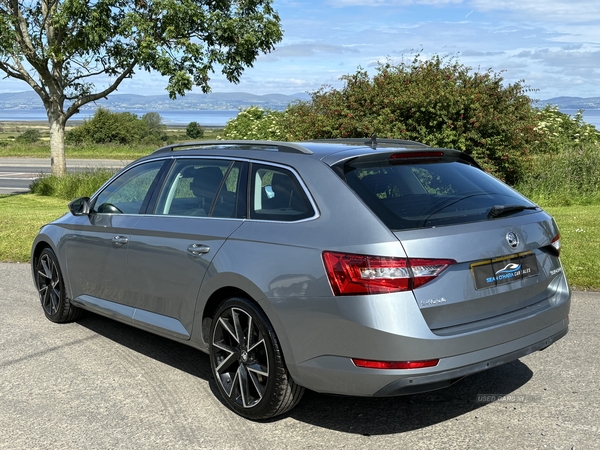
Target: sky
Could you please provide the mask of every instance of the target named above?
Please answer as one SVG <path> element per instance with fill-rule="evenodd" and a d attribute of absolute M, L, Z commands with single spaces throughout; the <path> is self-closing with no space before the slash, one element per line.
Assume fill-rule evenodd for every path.
<path fill-rule="evenodd" d="M 280 15 L 284 36 L 274 52 L 259 57 L 252 68 L 246 69 L 239 84 L 229 84 L 222 75 L 215 73 L 210 82 L 213 92 L 248 92 L 256 94 L 313 92 L 324 85 L 338 88 L 343 86 L 340 76 L 356 72 L 359 67 L 374 75 L 379 62 L 389 61 L 393 63 L 412 60 L 417 52 L 424 59 L 435 54 L 457 58 L 459 62 L 478 71 L 501 72 L 507 84 L 520 80 L 533 89 L 529 94 L 532 98 L 545 99 L 562 96 L 587 97 L 600 97 L 600 0 L 330 0 L 324 1 L 274 0 L 273 5 Z M 140 71 L 133 78 L 122 83 L 117 92 L 148 95 L 165 93 L 166 80 L 157 75 Z M 16 80 L 0 79 L 0 92 L 28 91 L 28 86 Z"/>

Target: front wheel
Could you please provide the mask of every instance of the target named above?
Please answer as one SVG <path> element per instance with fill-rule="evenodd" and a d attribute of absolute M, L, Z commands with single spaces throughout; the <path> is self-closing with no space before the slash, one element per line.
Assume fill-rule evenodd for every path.
<path fill-rule="evenodd" d="M 81 309 L 72 305 L 66 294 L 62 275 L 58 261 L 54 253 L 50 248 L 46 248 L 41 253 L 36 262 L 35 269 L 35 281 L 42 307 L 47 318 L 54 322 L 60 323 L 74 320 L 81 315 Z"/>
<path fill-rule="evenodd" d="M 231 409 L 240 415 L 253 420 L 270 418 L 284 413 L 292 409 L 300 401 L 305 389 L 294 382 L 286 369 L 278 340 L 271 325 L 263 312 L 249 300 L 242 298 L 233 298 L 224 302 L 215 314 L 211 328 L 211 337 L 210 354 L 211 366 L 218 388 L 226 403 Z"/>

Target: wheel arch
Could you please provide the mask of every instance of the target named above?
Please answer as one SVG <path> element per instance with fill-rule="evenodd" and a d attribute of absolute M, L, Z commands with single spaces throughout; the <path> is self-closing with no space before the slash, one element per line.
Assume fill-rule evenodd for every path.
<path fill-rule="evenodd" d="M 207 288 L 216 280 L 212 279 L 201 288 L 200 299 L 208 298 L 196 313 L 196 322 L 192 339 L 196 341 L 196 346 L 208 353 L 210 344 L 210 331 L 213 318 L 219 307 L 226 300 L 233 297 L 242 297 L 251 302 L 264 313 L 274 330 L 280 345 L 283 359 L 294 381 L 298 379 L 293 352 L 286 333 L 269 299 L 262 290 L 248 280 L 235 274 L 227 285 L 218 287 L 213 290 Z"/>
<path fill-rule="evenodd" d="M 53 244 L 51 240 L 40 234 L 36 239 L 32 245 L 32 247 L 30 259 L 31 271 L 34 282 L 35 284 L 35 273 L 37 261 L 40 255 L 44 249 L 49 248 L 53 252 L 57 259 L 59 263 L 60 268 L 63 281 L 65 281 L 65 270 L 64 265 L 60 259 L 58 250 Z M 67 296 L 71 298 L 70 286 L 69 286 L 68 282 L 65 282 L 65 288 Z"/>
<path fill-rule="evenodd" d="M 226 286 L 219 289 L 212 293 L 205 303 L 202 313 L 201 322 L 201 337 L 204 345 L 208 348 L 210 339 L 210 329 L 214 316 L 221 304 L 231 297 L 242 297 L 254 303 L 259 307 L 258 303 L 245 291 L 235 286 Z"/>

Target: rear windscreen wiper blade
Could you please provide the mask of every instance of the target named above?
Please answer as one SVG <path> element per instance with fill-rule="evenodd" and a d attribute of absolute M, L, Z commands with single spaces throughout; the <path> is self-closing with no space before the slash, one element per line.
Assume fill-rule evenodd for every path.
<path fill-rule="evenodd" d="M 516 205 L 496 205 L 492 207 L 487 216 L 488 219 L 496 218 L 506 214 L 510 214 L 516 212 L 520 212 L 524 210 L 536 210 L 539 208 L 536 206 L 514 204 Z"/>

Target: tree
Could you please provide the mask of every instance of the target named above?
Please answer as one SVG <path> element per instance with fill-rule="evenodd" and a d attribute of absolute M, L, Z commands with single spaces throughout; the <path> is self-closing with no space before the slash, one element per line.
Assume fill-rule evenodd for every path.
<path fill-rule="evenodd" d="M 237 83 L 244 69 L 251 66 L 260 52 L 271 52 L 282 37 L 279 18 L 270 0 L 0 0 L 0 68 L 7 76 L 24 81 L 39 95 L 47 112 L 50 134 L 52 173 L 59 176 L 67 172 L 64 151 L 64 133 L 67 120 L 84 105 L 105 97 L 116 90 L 122 81 L 133 76 L 137 70 L 154 71 L 168 77 L 167 90 L 172 99 L 197 86 L 209 93 L 210 76 L 218 66 L 228 81 Z"/>
<path fill-rule="evenodd" d="M 501 74 L 488 70 L 484 72 L 473 72 L 471 68 L 460 64 L 456 59 L 437 56 L 424 61 L 417 54 L 413 60 L 395 65 L 388 62 L 380 65 L 372 78 L 361 68 L 354 74 L 341 77 L 345 84 L 338 90 L 326 86 L 311 94 L 311 101 L 293 104 L 286 109 L 285 126 L 290 140 L 325 138 L 369 137 L 376 133 L 379 138 L 394 138 L 414 140 L 436 147 L 456 148 L 472 155 L 490 172 L 509 183 L 518 181 L 526 169 L 526 155 L 543 137 L 536 129 L 538 119 L 526 86 L 521 81 L 513 84 L 505 84 Z"/>
<path fill-rule="evenodd" d="M 194 139 L 200 139 L 204 137 L 204 130 L 198 122 L 194 121 L 191 121 L 186 128 L 186 134 L 189 138 Z"/>
<path fill-rule="evenodd" d="M 162 118 L 158 112 L 149 112 L 141 116 L 141 120 L 147 125 L 149 133 L 153 135 L 161 136 L 165 134 L 166 129 L 166 125 L 162 123 Z"/>

